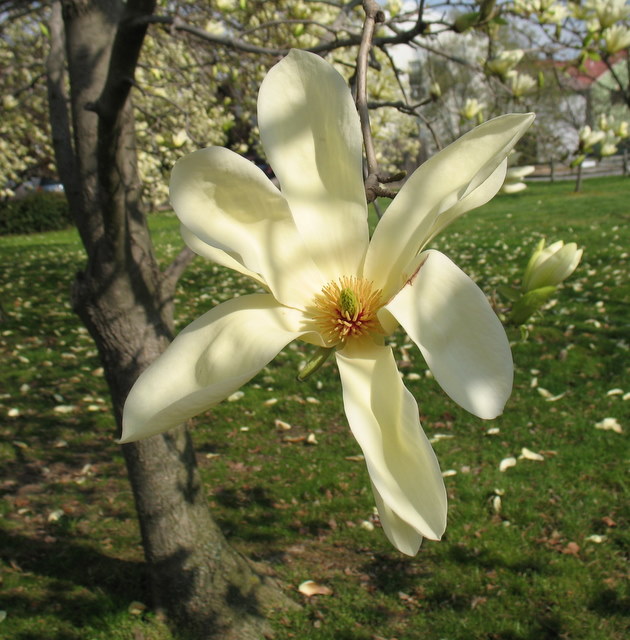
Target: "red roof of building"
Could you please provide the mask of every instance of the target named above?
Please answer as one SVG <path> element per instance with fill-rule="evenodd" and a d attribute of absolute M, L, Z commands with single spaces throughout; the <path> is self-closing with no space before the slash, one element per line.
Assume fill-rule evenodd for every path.
<path fill-rule="evenodd" d="M 627 51 L 621 51 L 610 58 L 608 64 L 603 60 L 595 60 L 587 58 L 580 67 L 567 66 L 565 70 L 572 78 L 575 89 L 580 90 L 587 89 L 594 82 L 609 70 L 609 64 L 613 65 L 626 56 Z"/>

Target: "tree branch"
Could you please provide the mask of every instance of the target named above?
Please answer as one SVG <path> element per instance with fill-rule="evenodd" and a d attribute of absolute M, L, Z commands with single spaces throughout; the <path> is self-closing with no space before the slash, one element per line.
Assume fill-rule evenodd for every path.
<path fill-rule="evenodd" d="M 369 113 L 367 98 L 367 79 L 368 59 L 374 34 L 375 24 L 384 22 L 384 14 L 375 0 L 364 0 L 363 7 L 366 14 L 360 47 L 357 59 L 357 90 L 356 103 L 361 123 L 361 128 L 364 142 L 368 172 L 368 181 L 370 177 L 377 174 L 378 168 L 370 126 Z M 366 191 L 368 185 L 366 180 Z"/>
<path fill-rule="evenodd" d="M 221 35 L 209 33 L 203 29 L 187 23 L 175 16 L 161 15 L 147 15 L 138 15 L 133 21 L 133 25 L 137 26 L 153 24 L 160 24 L 168 26 L 174 31 L 180 31 L 188 33 L 205 41 L 237 51 L 254 54 L 276 56 L 284 56 L 289 52 L 289 48 L 278 48 L 264 47 L 250 43 L 230 35 Z M 406 31 L 396 30 L 393 36 L 381 36 L 373 38 L 372 45 L 380 47 L 388 45 L 409 43 L 417 36 L 422 34 L 426 26 L 422 21 L 418 21 L 412 28 Z M 362 36 L 358 34 L 342 39 L 338 39 L 322 42 L 306 49 L 311 52 L 321 54 L 341 48 L 356 46 L 361 44 Z M 267 25 L 260 25 L 261 28 Z"/>
<path fill-rule="evenodd" d="M 73 198 L 77 191 L 75 168 L 75 159 L 68 110 L 68 100 L 65 87 L 65 46 L 61 3 L 57 1 L 53 3 L 51 14 L 48 25 L 50 33 L 50 49 L 46 61 L 47 87 L 53 146 L 59 176 L 63 183 L 68 198 Z"/>
<path fill-rule="evenodd" d="M 396 195 L 394 191 L 381 187 L 380 183 L 391 182 L 402 179 L 404 174 L 390 177 L 386 177 L 379 174 L 377 161 L 371 132 L 369 116 L 369 108 L 367 98 L 367 74 L 369 53 L 374 39 L 375 24 L 384 23 L 385 17 L 377 2 L 373 0 L 363 0 L 363 7 L 366 14 L 356 66 L 357 87 L 356 104 L 360 119 L 367 164 L 367 176 L 365 180 L 365 188 L 367 203 L 374 202 L 380 196 L 392 198 Z"/>
<path fill-rule="evenodd" d="M 149 23 L 137 24 L 137 17 L 151 14 L 155 8 L 156 0 L 128 0 L 124 5 L 112 47 L 107 76 L 102 92 L 94 104 L 89 106 L 98 114 L 98 178 L 102 201 L 103 218 L 110 249 L 114 252 L 116 264 L 122 265 L 127 257 L 128 225 L 126 219 L 128 215 L 138 216 L 139 189 L 135 166 L 125 154 L 129 152 L 121 142 L 123 135 L 133 137 L 133 117 L 128 100 L 133 83 L 134 74 Z"/>
<path fill-rule="evenodd" d="M 163 291 L 166 295 L 172 295 L 179 279 L 196 255 L 191 249 L 186 246 L 184 246 L 169 266 L 163 273 L 162 287 Z"/>

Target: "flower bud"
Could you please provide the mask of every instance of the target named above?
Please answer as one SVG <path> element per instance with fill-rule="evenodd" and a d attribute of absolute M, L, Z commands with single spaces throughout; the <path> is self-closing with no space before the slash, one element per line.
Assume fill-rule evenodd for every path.
<path fill-rule="evenodd" d="M 581 259 L 583 250 L 577 248 L 576 243 L 569 243 L 565 245 L 563 241 L 558 241 L 546 247 L 544 238 L 539 244 L 532 255 L 526 268 L 523 280 L 522 288 L 525 293 L 543 287 L 556 286 L 565 280 L 577 267 Z"/>

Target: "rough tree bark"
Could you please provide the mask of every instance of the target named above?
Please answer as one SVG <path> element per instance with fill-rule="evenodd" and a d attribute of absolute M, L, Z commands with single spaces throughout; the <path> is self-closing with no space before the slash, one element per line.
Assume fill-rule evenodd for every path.
<path fill-rule="evenodd" d="M 110 390 L 115 418 L 120 428 L 124 400 L 137 377 L 166 347 L 173 335 L 173 298 L 175 285 L 189 258 L 185 252 L 163 273 L 156 262 L 142 206 L 136 160 L 133 110 L 129 96 L 147 25 L 137 18 L 153 13 L 155 0 L 65 0 L 55 3 L 50 25 L 51 47 L 48 65 L 50 115 L 59 170 L 87 256 L 86 268 L 77 274 L 73 294 L 74 308 L 95 340 Z M 155 607 L 165 610 L 170 620 L 190 637 L 232 639 L 261 638 L 268 629 L 265 614 L 270 608 L 290 605 L 290 601 L 274 583 L 260 577 L 246 560 L 229 546 L 209 514 L 188 430 L 183 426 L 174 432 L 122 447 L 137 508 Z M 70 96 L 65 96 L 65 73 L 69 76 Z"/>

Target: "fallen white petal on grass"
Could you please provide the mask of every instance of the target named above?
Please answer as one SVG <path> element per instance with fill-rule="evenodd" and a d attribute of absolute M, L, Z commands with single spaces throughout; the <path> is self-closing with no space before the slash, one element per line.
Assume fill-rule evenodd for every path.
<path fill-rule="evenodd" d="M 615 388 L 610 390 L 606 393 L 607 396 L 611 396 L 622 395 L 624 394 L 623 390 L 619 388 Z"/>
<path fill-rule="evenodd" d="M 277 403 L 278 401 L 278 399 L 274 397 L 267 400 L 263 403 L 265 407 L 266 406 L 271 406 Z"/>
<path fill-rule="evenodd" d="M 585 538 L 586 541 L 592 542 L 598 544 L 600 544 L 606 540 L 606 536 L 597 534 L 593 534 Z"/>
<path fill-rule="evenodd" d="M 277 419 L 273 422 L 278 430 L 290 430 L 293 426 L 283 420 Z"/>
<path fill-rule="evenodd" d="M 501 460 L 501 461 L 499 465 L 499 471 L 504 472 L 508 469 L 515 466 L 517 462 L 516 458 L 512 457 L 508 457 Z"/>
<path fill-rule="evenodd" d="M 356 462 L 360 462 L 364 461 L 365 457 L 361 454 L 357 454 L 359 455 L 346 456 L 345 459 L 347 461 Z"/>
<path fill-rule="evenodd" d="M 9 418 L 19 417 L 20 413 L 20 410 L 17 408 L 12 408 L 8 410 L 7 415 Z"/>
<path fill-rule="evenodd" d="M 76 405 L 72 404 L 59 404 L 52 410 L 56 413 L 66 414 L 67 413 L 71 413 L 77 409 Z"/>
<path fill-rule="evenodd" d="M 333 591 L 328 587 L 324 585 L 319 584 L 311 580 L 308 580 L 301 583 L 298 587 L 298 591 L 304 595 L 310 597 L 316 595 L 332 595 Z"/>
<path fill-rule="evenodd" d="M 64 515 L 64 514 L 63 510 L 59 509 L 53 511 L 48 515 L 47 519 L 49 523 L 58 522 Z"/>
<path fill-rule="evenodd" d="M 442 474 L 443 477 L 451 477 L 457 475 L 457 471 L 453 469 L 450 469 L 443 471 Z"/>
<path fill-rule="evenodd" d="M 310 432 L 306 439 L 306 443 L 311 445 L 315 445 L 319 443 L 318 442 L 314 433 Z"/>
<path fill-rule="evenodd" d="M 143 614 L 146 611 L 147 607 L 145 604 L 137 601 L 133 601 L 128 608 L 128 613 L 132 615 L 139 616 Z"/>
<path fill-rule="evenodd" d="M 610 430 L 620 434 L 623 432 L 621 426 L 616 418 L 610 417 L 606 417 L 601 421 L 595 424 L 595 429 L 606 430 Z"/>
<path fill-rule="evenodd" d="M 227 399 L 228 402 L 234 402 L 239 400 L 245 396 L 244 392 L 239 390 L 228 396 Z"/>
<path fill-rule="evenodd" d="M 320 400 L 314 397 L 310 396 L 309 396 L 305 399 L 307 403 L 312 404 L 320 404 Z"/>
<path fill-rule="evenodd" d="M 438 434 L 434 434 L 430 439 L 430 442 L 433 443 L 446 439 L 450 439 L 454 438 L 454 435 L 448 434 L 436 433 Z"/>
<path fill-rule="evenodd" d="M 413 372 L 406 374 L 406 378 L 409 380 L 414 381 L 420 380 L 421 378 L 420 374 Z"/>
<path fill-rule="evenodd" d="M 491 500 L 493 511 L 498 515 L 501 511 L 502 505 L 502 501 L 500 496 L 498 495 L 494 495 Z"/>
<path fill-rule="evenodd" d="M 360 527 L 361 528 L 367 531 L 373 531 L 375 527 L 373 523 L 368 520 L 365 520 L 361 522 Z"/>
<path fill-rule="evenodd" d="M 538 392 L 543 398 L 547 399 L 554 396 L 553 395 L 553 394 L 545 388 L 541 387 L 536 387 Z"/>
<path fill-rule="evenodd" d="M 488 429 L 487 429 L 485 433 L 490 436 L 497 435 L 500 433 L 500 428 L 496 427 L 492 427 Z"/>
<path fill-rule="evenodd" d="M 519 459 L 525 459 L 535 461 L 544 461 L 544 456 L 538 453 L 532 451 L 527 448 L 523 447 L 520 454 Z"/>

